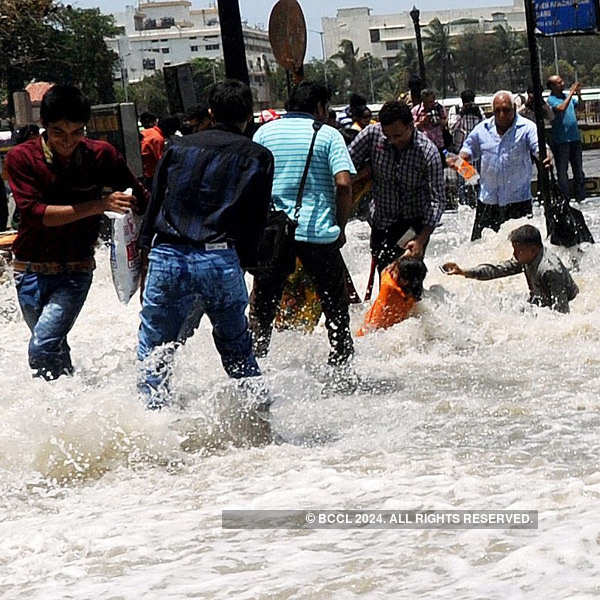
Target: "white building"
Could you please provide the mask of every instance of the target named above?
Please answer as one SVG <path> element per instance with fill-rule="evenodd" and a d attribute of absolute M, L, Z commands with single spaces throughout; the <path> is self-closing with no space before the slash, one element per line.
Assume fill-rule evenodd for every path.
<path fill-rule="evenodd" d="M 374 15 L 371 8 L 361 7 L 338 9 L 336 17 L 323 17 L 322 22 L 326 57 L 330 57 L 339 51 L 340 42 L 344 39 L 350 39 L 361 56 L 368 53 L 381 59 L 385 67 L 390 67 L 404 42 L 415 44 L 415 32 L 413 22 L 408 11 L 385 15 Z M 450 35 L 460 35 L 469 29 L 485 33 L 492 32 L 496 26 L 501 25 L 520 31 L 526 31 L 526 21 L 523 0 L 513 0 L 513 5 L 427 11 L 420 11 L 420 23 L 422 28 L 436 18 L 448 26 Z"/>
<path fill-rule="evenodd" d="M 162 66 L 185 62 L 198 58 L 223 59 L 223 54 L 218 12 L 214 4 L 207 8 L 193 9 L 191 0 L 148 0 L 135 6 L 126 5 L 124 13 L 115 14 L 115 24 L 122 29 L 122 35 L 106 40 L 108 47 L 119 55 L 121 62 L 121 72 L 116 74 L 117 79 L 125 77 L 130 84 L 162 70 Z M 276 66 L 267 31 L 243 23 L 243 30 L 250 81 L 258 103 L 265 106 L 270 105 L 269 88 L 265 71 L 265 62 L 273 70 Z"/>

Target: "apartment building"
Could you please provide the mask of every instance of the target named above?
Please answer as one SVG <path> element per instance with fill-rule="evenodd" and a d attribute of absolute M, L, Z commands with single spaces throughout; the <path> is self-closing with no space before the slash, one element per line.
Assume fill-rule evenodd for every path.
<path fill-rule="evenodd" d="M 121 67 L 115 75 L 117 79 L 127 78 L 127 82 L 133 83 L 162 70 L 162 66 L 184 62 L 197 58 L 223 59 L 223 54 L 218 10 L 213 2 L 209 7 L 194 9 L 190 0 L 148 0 L 135 5 L 127 5 L 124 12 L 115 14 L 115 24 L 121 28 L 121 35 L 106 40 L 108 46 L 119 55 Z M 267 31 L 242 23 L 251 86 L 254 90 L 257 102 L 266 106 L 270 104 L 269 88 L 265 70 L 267 65 L 274 70 L 276 66 Z"/>
<path fill-rule="evenodd" d="M 322 23 L 325 52 L 328 57 L 338 52 L 340 43 L 344 39 L 351 40 L 361 56 L 368 53 L 381 59 L 385 67 L 390 67 L 399 51 L 404 43 L 416 44 L 414 26 L 409 11 L 383 15 L 373 14 L 372 8 L 364 7 L 338 9 L 335 17 L 323 17 Z M 512 5 L 440 10 L 425 10 L 420 12 L 420 23 L 422 28 L 436 17 L 448 27 L 450 35 L 461 35 L 470 29 L 490 34 L 498 24 L 518 31 L 526 31 L 526 21 L 523 0 L 514 0 Z"/>

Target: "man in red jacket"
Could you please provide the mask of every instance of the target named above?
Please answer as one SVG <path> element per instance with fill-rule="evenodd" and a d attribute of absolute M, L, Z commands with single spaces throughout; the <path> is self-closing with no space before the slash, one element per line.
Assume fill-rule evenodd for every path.
<path fill-rule="evenodd" d="M 73 371 L 67 337 L 84 303 L 92 281 L 94 247 L 99 233 L 101 214 L 107 210 L 124 213 L 128 208 L 143 209 L 148 195 L 128 168 L 124 159 L 111 144 L 84 138 L 84 128 L 91 115 L 90 101 L 76 87 L 56 85 L 43 96 L 40 113 L 45 133 L 14 148 L 7 156 L 6 169 L 16 204 L 21 216 L 19 231 L 13 247 L 14 257 L 13 267 L 19 302 L 24 318 L 32 333 L 29 345 L 29 364 L 35 375 L 50 380 Z M 134 189 L 134 196 L 121 192 L 130 187 Z"/>

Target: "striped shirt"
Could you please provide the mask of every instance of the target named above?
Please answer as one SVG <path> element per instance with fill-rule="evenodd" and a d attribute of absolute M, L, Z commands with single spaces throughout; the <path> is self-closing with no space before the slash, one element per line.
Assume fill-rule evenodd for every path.
<path fill-rule="evenodd" d="M 340 229 L 337 223 L 337 213 L 335 175 L 344 171 L 356 173 L 343 138 L 337 130 L 324 124 L 317 135 L 312 158 L 305 186 L 296 235 L 298 241 L 322 244 L 333 243 L 339 237 Z M 271 151 L 275 159 L 275 166 L 272 196 L 275 209 L 283 210 L 293 219 L 297 196 L 314 130 L 312 125 L 314 120 L 313 116 L 303 113 L 289 113 L 286 117 L 263 125 L 255 134 L 253 140 Z"/>
<path fill-rule="evenodd" d="M 415 129 L 412 140 L 407 148 L 399 150 L 388 141 L 383 132 L 380 123 L 366 127 L 348 148 L 355 165 L 360 168 L 369 161 L 372 170 L 373 184 L 372 192 L 374 205 L 373 226 L 377 229 L 386 229 L 401 220 L 417 219 L 423 221 L 423 225 L 435 227 L 439 222 L 445 206 L 445 185 L 441 160 L 438 148 L 422 133 Z"/>

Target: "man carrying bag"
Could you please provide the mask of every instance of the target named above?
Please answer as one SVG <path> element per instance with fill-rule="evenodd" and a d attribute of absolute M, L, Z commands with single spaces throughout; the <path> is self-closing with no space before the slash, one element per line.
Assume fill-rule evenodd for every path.
<path fill-rule="evenodd" d="M 351 210 L 351 175 L 356 173 L 341 134 L 334 128 L 321 124 L 328 116 L 329 92 L 325 87 L 305 80 L 293 92 L 288 103 L 288 113 L 285 118 L 263 125 L 254 136 L 254 141 L 270 149 L 276 159 L 273 188 L 273 206 L 276 213 L 283 211 L 292 223 L 278 227 L 275 222 L 282 214 L 272 215 L 267 237 L 263 240 L 262 255 L 262 269 L 254 270 L 255 278 L 250 304 L 250 323 L 256 357 L 264 357 L 268 352 L 274 319 L 288 275 L 293 271 L 296 257 L 300 259 L 308 275 L 314 283 L 323 307 L 331 346 L 329 365 L 336 366 L 344 364 L 353 355 L 353 344 L 349 328 L 348 297 L 345 280 L 346 270 L 340 251 L 345 241 L 344 229 Z M 270 247 L 275 260 L 267 266 Z M 287 233 L 277 235 L 287 227 Z"/>

